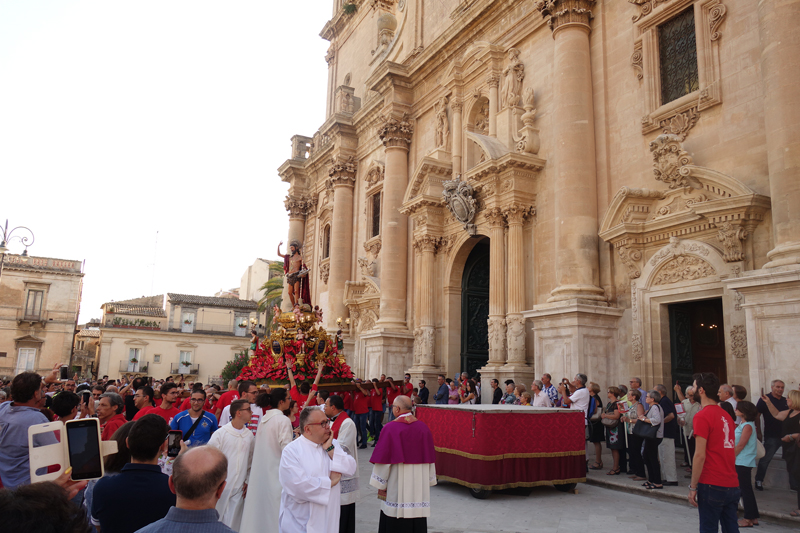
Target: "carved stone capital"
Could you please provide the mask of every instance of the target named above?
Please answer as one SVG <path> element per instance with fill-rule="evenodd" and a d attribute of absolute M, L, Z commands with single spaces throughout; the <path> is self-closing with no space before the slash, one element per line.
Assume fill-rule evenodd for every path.
<path fill-rule="evenodd" d="M 333 45 L 331 45 L 328 50 L 325 56 L 325 60 L 328 64 L 330 66 L 333 61 L 334 61 L 336 53 L 335 54 L 335 49 Z"/>
<path fill-rule="evenodd" d="M 719 242 L 723 244 L 724 252 L 723 257 L 726 262 L 735 262 L 744 260 L 745 256 L 743 249 L 743 242 L 748 234 L 746 230 L 740 226 L 734 226 L 729 222 L 725 222 L 717 226 L 719 230 L 717 235 Z"/>
<path fill-rule="evenodd" d="M 331 167 L 329 170 L 329 180 L 332 186 L 345 186 L 354 187 L 355 179 L 357 168 L 357 161 L 353 156 L 343 157 L 339 156 L 331 159 Z"/>
<path fill-rule="evenodd" d="M 500 80 L 500 76 L 497 74 L 493 73 L 488 75 L 486 81 L 487 85 L 491 88 L 499 88 Z"/>
<path fill-rule="evenodd" d="M 595 4 L 595 0 L 536 0 L 535 6 L 548 21 L 548 24 L 554 34 L 561 26 L 581 24 L 590 29 L 590 21 L 593 17 L 591 9 Z"/>
<path fill-rule="evenodd" d="M 507 207 L 503 208 L 503 213 L 507 220 L 509 226 L 519 225 L 520 226 L 524 224 L 526 218 L 535 214 L 535 208 L 531 206 L 525 206 L 515 203 Z"/>
<path fill-rule="evenodd" d="M 499 227 L 504 227 L 505 223 L 505 215 L 502 209 L 498 207 L 487 209 L 484 215 L 489 223 L 490 227 L 494 228 Z"/>
<path fill-rule="evenodd" d="M 382 118 L 383 123 L 378 129 L 378 135 L 382 143 L 387 147 L 399 147 L 407 149 L 410 144 L 414 129 L 413 125 L 408 119 L 406 113 L 399 121 L 396 117 Z"/>
<path fill-rule="evenodd" d="M 451 108 L 454 113 L 461 113 L 463 108 L 463 103 L 462 99 L 457 97 L 453 97 L 452 99 L 451 97 L 450 104 Z"/>
<path fill-rule="evenodd" d="M 372 257 L 377 258 L 382 246 L 382 242 L 380 238 L 374 238 L 364 243 L 364 248 L 367 253 L 371 254 Z"/>
<path fill-rule="evenodd" d="M 290 218 L 303 218 L 314 212 L 319 199 L 315 196 L 287 196 L 284 203 L 286 208 L 289 213 Z"/>
<path fill-rule="evenodd" d="M 414 239 L 413 244 L 415 250 L 421 253 L 427 252 L 431 253 L 435 253 L 438 247 L 439 243 L 439 238 L 435 237 L 431 235 L 426 234 L 417 237 Z"/>

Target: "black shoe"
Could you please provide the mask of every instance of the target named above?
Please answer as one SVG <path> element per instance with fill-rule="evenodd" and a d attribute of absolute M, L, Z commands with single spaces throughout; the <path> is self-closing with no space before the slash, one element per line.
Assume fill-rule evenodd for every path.
<path fill-rule="evenodd" d="M 367 445 L 363 444 L 359 446 L 359 449 L 366 449 L 367 447 Z"/>
<path fill-rule="evenodd" d="M 677 481 L 671 482 L 664 481 L 662 484 L 662 485 L 667 486 L 678 486 L 678 482 Z"/>
<path fill-rule="evenodd" d="M 755 489 L 759 491 L 763 491 L 764 490 L 762 481 L 755 481 Z"/>

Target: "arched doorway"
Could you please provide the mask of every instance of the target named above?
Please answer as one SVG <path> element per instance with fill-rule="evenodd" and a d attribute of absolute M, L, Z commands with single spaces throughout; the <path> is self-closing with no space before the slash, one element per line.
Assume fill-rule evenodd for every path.
<path fill-rule="evenodd" d="M 467 258 L 462 279 L 461 318 L 461 372 L 467 371 L 471 378 L 476 375 L 479 368 L 485 366 L 488 361 L 488 352 L 489 348 L 488 331 L 490 264 L 489 247 L 489 239 L 485 238 L 474 247 Z"/>

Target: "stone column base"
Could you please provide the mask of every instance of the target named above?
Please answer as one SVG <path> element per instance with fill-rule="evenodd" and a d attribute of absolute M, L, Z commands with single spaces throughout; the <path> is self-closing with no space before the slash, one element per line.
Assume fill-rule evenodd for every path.
<path fill-rule="evenodd" d="M 566 377 L 571 380 L 578 373 L 586 374 L 590 380 L 605 388 L 621 369 L 614 369 L 615 362 L 620 360 L 618 356 L 617 335 L 619 320 L 625 310 L 604 306 L 592 305 L 583 301 L 570 300 L 536 306 L 531 310 L 523 312 L 524 316 L 533 322 L 535 348 L 534 367 L 537 373 L 551 373 L 553 383 L 557 383 Z"/>
<path fill-rule="evenodd" d="M 496 379 L 499 381 L 501 390 L 505 391 L 503 383 L 504 379 L 501 380 L 503 365 L 492 364 L 490 362 L 487 366 L 480 368 L 478 371 L 481 377 L 481 404 L 491 404 L 493 397 L 493 391 L 491 388 L 491 380 Z"/>
<path fill-rule="evenodd" d="M 418 365 L 419 366 L 413 366 L 405 372 L 411 373 L 411 382 L 415 388 L 417 388 L 420 380 L 425 380 L 429 393 L 429 403 L 431 404 L 435 403 L 432 396 L 438 391 L 438 385 L 437 378 L 439 374 L 446 374 L 444 369 L 438 367 Z"/>
<path fill-rule="evenodd" d="M 413 362 L 413 353 L 414 337 L 411 332 L 390 332 L 377 330 L 362 333 L 360 337 L 360 343 L 365 355 L 364 367 L 363 371 L 364 375 L 359 377 L 368 379 L 379 378 L 382 373 L 401 383 L 403 375 Z"/>
<path fill-rule="evenodd" d="M 735 357 L 747 358 L 750 377 L 749 389 L 755 398 L 762 386 L 766 392 L 770 390 L 770 382 L 775 379 L 785 380 L 787 391 L 798 387 L 798 377 L 790 369 L 797 369 L 797 346 L 800 339 L 800 264 L 745 272 L 739 277 L 722 280 L 728 289 L 741 293 L 744 297 L 740 304 L 746 313 L 746 327 L 735 326 L 731 334 L 731 349 Z"/>

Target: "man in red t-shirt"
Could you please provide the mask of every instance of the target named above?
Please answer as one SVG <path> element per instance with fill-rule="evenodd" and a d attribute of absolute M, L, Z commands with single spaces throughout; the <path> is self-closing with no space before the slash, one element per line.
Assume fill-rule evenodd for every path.
<path fill-rule="evenodd" d="M 160 406 L 153 407 L 149 409 L 142 409 L 133 417 L 136 421 L 146 414 L 155 414 L 162 417 L 169 424 L 174 417 L 181 412 L 175 405 L 178 398 L 178 386 L 173 382 L 165 382 L 160 389 L 162 401 Z"/>
<path fill-rule="evenodd" d="M 299 390 L 294 378 L 291 366 L 287 366 L 287 372 L 289 381 L 291 386 L 289 392 L 291 398 L 297 402 L 300 412 L 306 405 L 316 405 L 316 394 L 324 366 L 324 362 L 318 360 L 318 371 L 315 379 L 313 385 L 309 385 L 307 381 L 303 381 L 300 385 Z M 312 396 L 310 403 L 309 396 Z"/>
<path fill-rule="evenodd" d="M 695 442 L 695 451 L 688 499 L 690 504 L 699 508 L 700 533 L 717 533 L 720 523 L 723 531 L 738 531 L 737 514 L 740 493 L 738 477 L 735 467 L 735 429 L 734 422 L 726 412 L 718 406 L 719 379 L 712 373 L 701 373 L 693 375 L 695 399 L 700 401 L 702 408 L 693 418 L 693 427 Z"/>
<path fill-rule="evenodd" d="M 403 394 L 409 397 L 413 396 L 413 390 L 414 388 L 411 382 L 411 375 L 407 373 L 404 376 L 403 390 L 404 388 Z M 390 401 L 388 405 L 393 405 Z"/>
<path fill-rule="evenodd" d="M 219 400 L 215 405 L 216 409 L 215 415 L 219 422 L 223 409 L 234 401 L 239 399 L 238 386 L 238 382 L 235 380 L 229 380 L 228 387 L 229 390 L 222 394 Z"/>
<path fill-rule="evenodd" d="M 101 427 L 101 439 L 105 441 L 111 439 L 115 431 L 127 422 L 126 417 L 121 413 L 125 403 L 120 395 L 112 392 L 113 393 L 103 393 L 100 398 L 100 402 L 97 410 L 97 414 Z"/>
<path fill-rule="evenodd" d="M 367 419 L 369 414 L 370 402 L 370 392 L 365 390 L 360 379 L 357 379 L 352 382 L 356 385 L 357 389 L 353 394 L 353 407 L 356 425 L 358 432 L 357 436 L 360 449 L 367 448 Z"/>
<path fill-rule="evenodd" d="M 378 380 L 373 378 L 372 382 L 373 386 L 373 390 L 370 391 L 370 408 L 369 421 L 370 431 L 373 441 L 372 445 L 374 448 L 379 439 L 381 430 L 382 429 L 384 393 L 385 389 L 378 388 Z"/>

